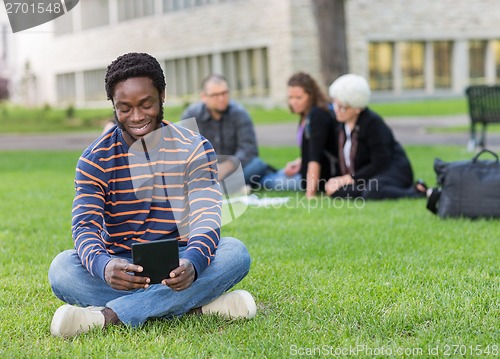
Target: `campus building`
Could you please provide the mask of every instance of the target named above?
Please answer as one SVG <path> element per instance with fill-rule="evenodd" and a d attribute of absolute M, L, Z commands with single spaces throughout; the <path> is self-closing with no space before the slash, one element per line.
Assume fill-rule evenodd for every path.
<path fill-rule="evenodd" d="M 7 95 L 4 91 L 8 91 L 8 81 L 11 76 L 11 46 L 11 40 L 8 35 L 9 31 L 9 21 L 6 13 L 0 13 L 0 99 Z"/>
<path fill-rule="evenodd" d="M 210 72 L 223 73 L 228 78 L 233 96 L 249 102 L 284 105 L 286 98 L 286 81 L 291 74 L 300 70 L 309 72 L 321 82 L 318 31 L 312 0 L 82 0 L 73 10 L 50 23 L 51 31 L 45 36 L 37 37 L 37 45 L 43 44 L 43 50 L 26 51 L 26 56 L 17 58 L 16 83 L 28 76 L 31 100 L 38 104 L 97 106 L 106 104 L 103 81 L 106 66 L 119 55 L 132 51 L 150 53 L 159 59 L 166 73 L 168 97 L 172 101 L 189 102 L 198 96 L 200 80 Z M 349 70 L 369 79 L 375 98 L 398 98 L 452 96 L 462 96 L 468 84 L 500 83 L 500 29 L 497 25 L 500 14 L 499 0 L 345 0 L 346 24 Z M 19 90 L 16 96 L 21 100 L 26 96 Z"/>

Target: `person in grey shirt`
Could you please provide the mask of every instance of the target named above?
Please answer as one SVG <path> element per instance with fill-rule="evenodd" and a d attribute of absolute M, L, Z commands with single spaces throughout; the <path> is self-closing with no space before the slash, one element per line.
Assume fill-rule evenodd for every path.
<path fill-rule="evenodd" d="M 246 184 L 256 187 L 262 177 L 273 169 L 259 158 L 255 131 L 251 118 L 242 105 L 230 99 L 228 82 L 224 76 L 217 74 L 211 74 L 202 81 L 201 88 L 201 101 L 190 105 L 181 116 L 182 120 L 195 118 L 200 133 L 211 142 L 219 158 L 218 166 L 219 180 L 223 180 L 237 169 L 239 162 L 241 163 Z"/>

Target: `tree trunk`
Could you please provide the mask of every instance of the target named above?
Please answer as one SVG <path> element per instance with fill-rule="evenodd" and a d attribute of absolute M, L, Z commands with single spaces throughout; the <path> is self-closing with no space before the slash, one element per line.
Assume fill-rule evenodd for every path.
<path fill-rule="evenodd" d="M 312 0 L 314 12 L 318 29 L 320 66 L 323 79 L 322 84 L 328 86 L 338 77 L 349 72 L 346 39 L 345 2 L 345 0 Z"/>

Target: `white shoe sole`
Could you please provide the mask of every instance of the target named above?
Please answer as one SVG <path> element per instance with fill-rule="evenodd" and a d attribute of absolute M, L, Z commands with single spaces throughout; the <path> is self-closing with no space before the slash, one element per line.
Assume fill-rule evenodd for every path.
<path fill-rule="evenodd" d="M 53 317 L 50 328 L 51 334 L 58 337 L 71 337 L 86 332 L 95 327 L 104 327 L 104 317 L 97 307 L 89 308 L 83 308 L 65 304 L 57 309 Z"/>
<path fill-rule="evenodd" d="M 217 314 L 229 319 L 234 319 L 243 318 L 250 319 L 255 317 L 257 308 L 253 297 L 249 292 L 242 290 L 237 290 L 225 293 L 210 303 L 202 307 L 202 312 L 205 314 Z"/>

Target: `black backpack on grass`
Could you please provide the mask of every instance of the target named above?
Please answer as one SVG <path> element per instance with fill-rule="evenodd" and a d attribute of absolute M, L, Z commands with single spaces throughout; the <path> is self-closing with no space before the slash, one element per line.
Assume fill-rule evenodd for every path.
<path fill-rule="evenodd" d="M 432 212 L 442 217 L 493 218 L 500 218 L 500 166 L 498 156 L 492 151 L 485 149 L 480 152 L 471 160 L 452 162 L 447 163 L 438 158 L 434 161 L 434 167 L 437 177 L 438 188 L 433 189 L 427 203 L 427 208 Z M 494 156 L 495 160 L 478 160 L 483 153 L 489 153 Z"/>

